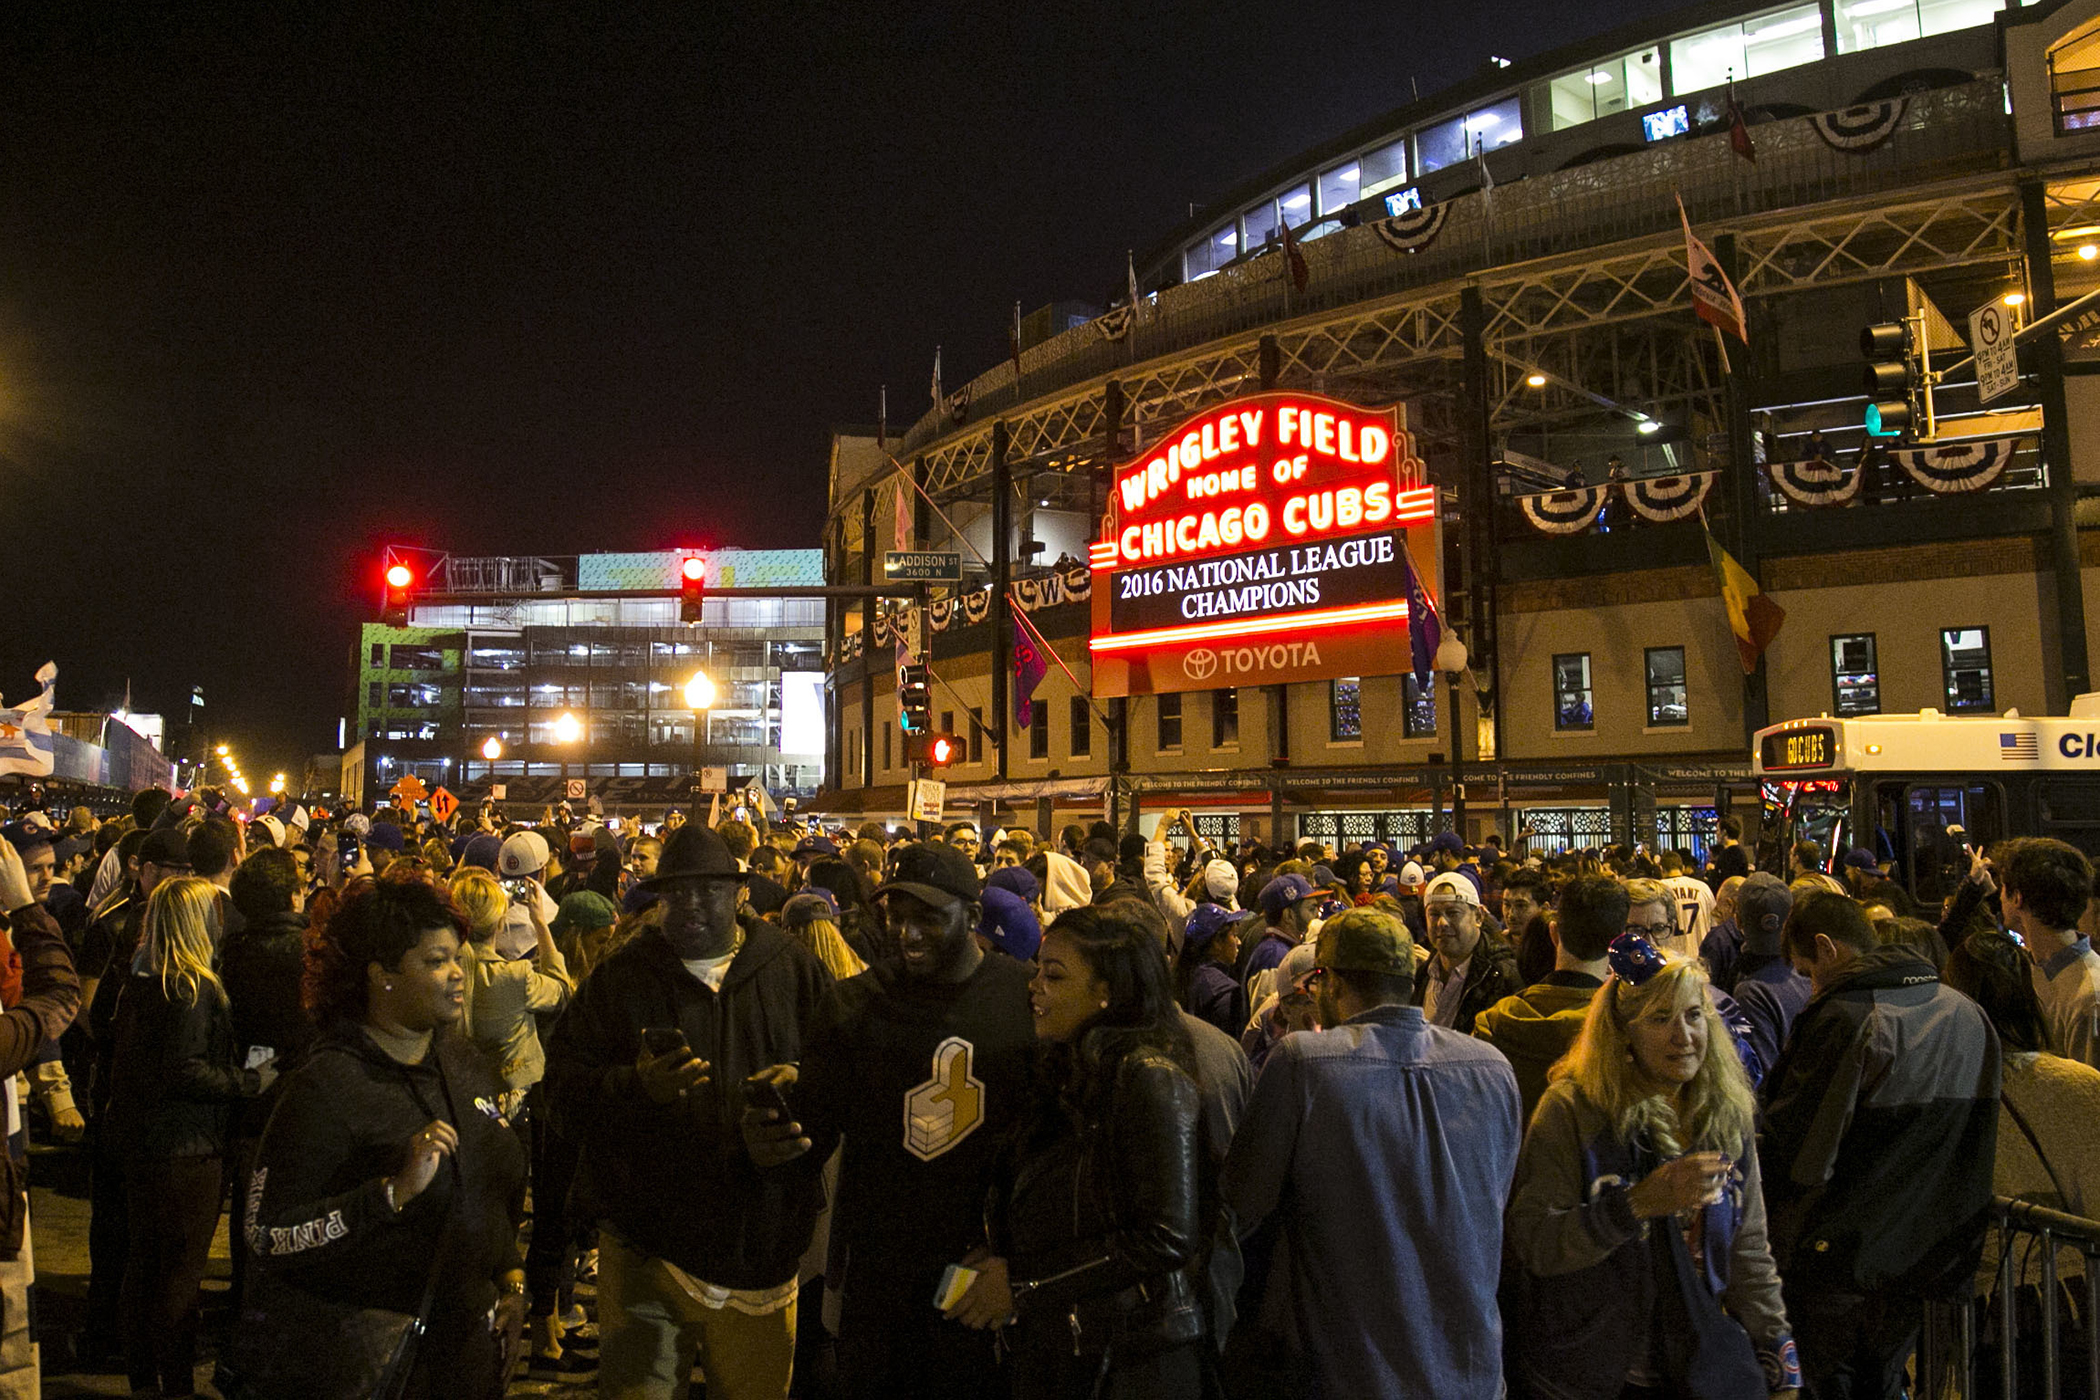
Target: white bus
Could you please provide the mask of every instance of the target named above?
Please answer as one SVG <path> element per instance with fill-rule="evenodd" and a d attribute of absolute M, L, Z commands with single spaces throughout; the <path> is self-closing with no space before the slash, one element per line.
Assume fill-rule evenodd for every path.
<path fill-rule="evenodd" d="M 1802 838 L 1817 842 L 1833 870 L 1852 847 L 1870 848 L 1913 897 L 1937 904 L 1967 872 L 1966 845 L 1981 848 L 2009 836 L 2052 835 L 2100 858 L 2100 693 L 2075 699 L 2069 717 L 1949 716 L 1930 709 L 1915 713 L 1793 720 L 1757 732 L 1752 758 L 1764 809 L 1759 868 L 1783 872 L 1786 852 Z"/>

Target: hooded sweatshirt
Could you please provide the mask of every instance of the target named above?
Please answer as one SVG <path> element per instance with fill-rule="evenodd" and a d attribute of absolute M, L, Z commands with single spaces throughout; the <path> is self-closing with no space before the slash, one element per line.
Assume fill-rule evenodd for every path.
<path fill-rule="evenodd" d="M 1495 1003 L 1477 1016 L 1472 1034 L 1500 1049 L 1514 1070 L 1522 1103 L 1522 1120 L 1528 1124 L 1548 1085 L 1550 1067 L 1569 1051 L 1579 1034 L 1601 980 L 1585 973 L 1557 969 L 1544 979 Z"/>
<path fill-rule="evenodd" d="M 1055 851 L 1046 851 L 1046 877 L 1042 897 L 1043 908 L 1046 915 L 1053 916 L 1067 909 L 1085 906 L 1092 902 L 1093 892 L 1086 870 L 1076 860 Z"/>

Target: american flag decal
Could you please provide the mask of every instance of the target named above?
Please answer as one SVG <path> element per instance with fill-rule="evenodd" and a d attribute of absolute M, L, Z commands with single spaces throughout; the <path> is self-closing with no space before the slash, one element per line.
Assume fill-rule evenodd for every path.
<path fill-rule="evenodd" d="M 2001 732 L 2000 737 L 2001 758 L 2005 761 L 2039 761 L 2038 737 L 2033 732 Z"/>

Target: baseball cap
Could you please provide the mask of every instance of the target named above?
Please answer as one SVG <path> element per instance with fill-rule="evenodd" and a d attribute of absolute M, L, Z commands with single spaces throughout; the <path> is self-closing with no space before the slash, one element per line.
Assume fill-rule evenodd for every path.
<path fill-rule="evenodd" d="M 272 846 L 282 847 L 285 842 L 285 826 L 275 815 L 266 814 L 257 818 L 253 824 L 266 832 Z"/>
<path fill-rule="evenodd" d="M 548 930 L 557 937 L 572 929 L 587 931 L 608 927 L 617 922 L 618 911 L 609 899 L 597 892 L 585 890 L 572 893 L 561 901 L 556 915 Z"/>
<path fill-rule="evenodd" d="M 55 844 L 52 829 L 46 824 L 33 824 L 25 819 L 11 824 L 0 830 L 0 834 L 21 853 L 25 855 L 34 848 Z"/>
<path fill-rule="evenodd" d="M 367 847 L 389 850 L 398 853 L 404 851 L 405 837 L 401 828 L 391 823 L 376 822 L 366 837 Z"/>
<path fill-rule="evenodd" d="M 1184 933 L 1185 942 L 1192 947 L 1206 944 L 1229 927 L 1249 917 L 1248 911 L 1234 911 L 1215 904 L 1198 904 L 1187 916 Z"/>
<path fill-rule="evenodd" d="M 1462 854 L 1465 848 L 1462 838 L 1454 831 L 1447 830 L 1436 833 L 1428 842 L 1428 850 L 1432 853 L 1448 852 L 1454 854 Z"/>
<path fill-rule="evenodd" d="M 1775 954 L 1782 950 L 1782 933 L 1793 906 L 1793 895 L 1786 884 L 1768 872 L 1755 872 L 1744 879 L 1736 894 L 1736 920 L 1743 937 L 1745 951 L 1760 954 Z"/>
<path fill-rule="evenodd" d="M 1470 879 L 1455 871 L 1441 874 L 1429 882 L 1423 896 L 1425 906 L 1441 897 L 1462 902 L 1477 907 L 1481 904 L 1478 889 Z"/>
<path fill-rule="evenodd" d="M 1425 882 L 1425 871 L 1417 861 L 1409 860 L 1400 867 L 1397 877 L 1400 886 L 1419 888 Z"/>
<path fill-rule="evenodd" d="M 797 843 L 789 855 L 795 859 L 838 856 L 837 844 L 829 838 L 814 835 L 805 837 Z"/>
<path fill-rule="evenodd" d="M 152 831 L 139 849 L 140 864 L 150 863 L 169 869 L 190 870 L 191 864 L 186 835 L 177 829 L 170 828 Z"/>
<path fill-rule="evenodd" d="M 1847 853 L 1843 862 L 1845 866 L 1872 871 L 1878 870 L 1880 864 L 1873 851 L 1864 847 L 1853 847 Z"/>
<path fill-rule="evenodd" d="M 981 891 L 975 865 L 965 853 L 943 842 L 915 842 L 901 848 L 894 862 L 892 878 L 874 892 L 872 898 L 880 899 L 893 892 L 902 892 L 933 906 L 943 908 L 980 899 Z"/>
<path fill-rule="evenodd" d="M 1238 889 L 1240 878 L 1237 868 L 1230 862 L 1222 859 L 1213 859 L 1205 865 L 1203 875 L 1204 885 L 1213 898 L 1223 899 L 1231 897 Z"/>
<path fill-rule="evenodd" d="M 1293 872 L 1273 877 L 1263 888 L 1258 903 L 1265 914 L 1274 915 L 1314 894 L 1314 886 L 1303 876 Z"/>
<path fill-rule="evenodd" d="M 1366 906 L 1349 909 L 1326 921 L 1320 928 L 1316 948 L 1316 964 L 1327 969 L 1412 977 L 1417 969 L 1414 944 L 1403 921 L 1384 910 Z"/>
<path fill-rule="evenodd" d="M 504 877 L 532 876 L 543 870 L 548 861 L 550 852 L 546 839 L 536 831 L 525 830 L 513 834 L 502 842 L 497 859 L 497 872 Z"/>
<path fill-rule="evenodd" d="M 343 819 L 341 825 L 343 829 L 361 837 L 369 832 L 373 824 L 369 816 L 360 812 L 354 812 Z"/>
<path fill-rule="evenodd" d="M 1025 900 L 1007 890 L 994 887 L 983 891 L 981 917 L 977 932 L 984 938 L 1017 961 L 1025 962 L 1035 957 L 1042 939 L 1040 923 Z"/>
<path fill-rule="evenodd" d="M 792 929 L 818 921 L 837 922 L 838 912 L 834 899 L 828 891 L 815 888 L 806 888 L 787 899 L 779 910 L 779 921 L 784 928 Z"/>
<path fill-rule="evenodd" d="M 985 881 L 986 889 L 999 888 L 1014 893 L 1025 901 L 1032 901 L 1039 898 L 1042 892 L 1041 884 L 1033 874 L 1023 866 L 1007 866 L 993 870 Z"/>

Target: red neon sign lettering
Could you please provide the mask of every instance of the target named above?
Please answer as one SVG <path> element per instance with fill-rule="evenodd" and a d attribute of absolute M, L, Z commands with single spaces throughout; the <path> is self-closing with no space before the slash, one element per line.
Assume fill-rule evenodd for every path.
<path fill-rule="evenodd" d="M 1089 644 L 1093 652 L 1111 652 L 1171 643 L 1265 635 L 1283 631 L 1313 631 L 1373 622 L 1404 622 L 1409 614 L 1405 600 L 1263 618 L 1164 628 L 1094 637 Z"/>

